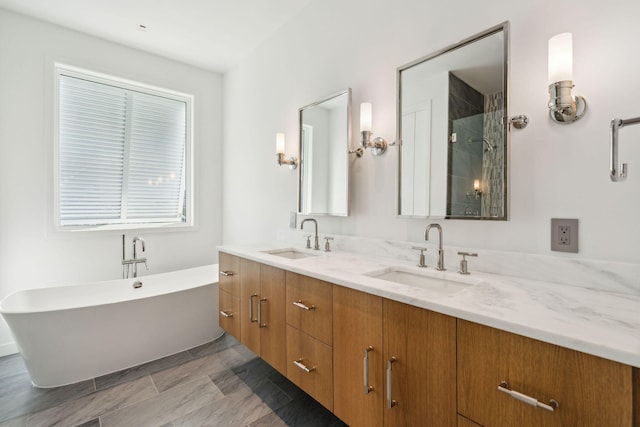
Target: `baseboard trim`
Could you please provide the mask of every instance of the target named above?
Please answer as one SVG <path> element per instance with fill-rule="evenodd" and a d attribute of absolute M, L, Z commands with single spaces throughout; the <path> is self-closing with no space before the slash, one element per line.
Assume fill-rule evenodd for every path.
<path fill-rule="evenodd" d="M 15 342 L 10 342 L 6 343 L 0 344 L 0 357 L 11 355 L 19 352 L 18 348 Z"/>

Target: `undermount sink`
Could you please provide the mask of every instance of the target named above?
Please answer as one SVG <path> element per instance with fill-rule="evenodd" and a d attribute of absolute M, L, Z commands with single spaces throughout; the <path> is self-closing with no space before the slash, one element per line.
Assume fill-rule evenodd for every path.
<path fill-rule="evenodd" d="M 279 256 L 284 258 L 293 259 L 298 259 L 316 256 L 319 254 L 315 254 L 298 250 L 299 249 L 287 248 L 285 249 L 279 249 L 264 251 L 262 252 L 269 254 Z"/>
<path fill-rule="evenodd" d="M 388 267 L 386 269 L 364 274 L 367 276 L 391 282 L 415 287 L 427 290 L 435 294 L 443 296 L 454 294 L 473 285 L 465 281 L 451 280 L 439 277 L 435 277 L 406 269 L 401 267 Z"/>

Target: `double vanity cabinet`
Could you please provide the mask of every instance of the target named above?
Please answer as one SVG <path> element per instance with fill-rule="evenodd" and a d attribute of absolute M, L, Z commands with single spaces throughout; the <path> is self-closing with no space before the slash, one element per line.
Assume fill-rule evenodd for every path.
<path fill-rule="evenodd" d="M 219 292 L 220 324 L 223 328 L 350 426 L 429 426 L 440 427 L 549 426 L 640 427 L 640 376 L 638 368 L 400 302 L 220 251 L 219 263 L 220 269 Z"/>

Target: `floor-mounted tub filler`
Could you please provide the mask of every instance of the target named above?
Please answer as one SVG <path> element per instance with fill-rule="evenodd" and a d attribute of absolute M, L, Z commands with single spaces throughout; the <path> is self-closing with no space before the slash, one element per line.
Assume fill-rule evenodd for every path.
<path fill-rule="evenodd" d="M 33 383 L 36 387 L 55 387 L 77 382 L 120 370 L 176 353 L 216 339 L 224 333 L 218 323 L 218 264 L 135 278 L 75 285 L 17 291 L 0 301 L 0 311 L 10 328 L 25 362 Z"/>

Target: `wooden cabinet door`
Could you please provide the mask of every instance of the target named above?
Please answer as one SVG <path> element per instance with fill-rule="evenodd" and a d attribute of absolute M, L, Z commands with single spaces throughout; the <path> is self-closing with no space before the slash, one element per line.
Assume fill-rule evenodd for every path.
<path fill-rule="evenodd" d="M 286 271 L 286 309 L 287 323 L 308 334 L 330 346 L 332 345 L 333 333 L 332 324 L 333 326 L 332 284 L 316 279 Z"/>
<path fill-rule="evenodd" d="M 241 333 L 241 342 L 256 354 L 260 356 L 260 329 L 258 326 L 257 317 L 258 301 L 260 293 L 260 264 L 243 258 L 240 258 L 240 293 Z"/>
<path fill-rule="evenodd" d="M 383 385 L 382 298 L 377 296 L 335 285 L 333 292 L 334 339 L 333 343 L 334 359 L 334 413 L 352 427 L 369 427 L 382 426 L 383 418 L 384 389 Z M 373 389 L 365 391 L 365 376 L 368 376 L 368 385 Z M 365 352 L 368 359 L 368 372 L 365 368 Z"/>
<path fill-rule="evenodd" d="M 236 298 L 240 298 L 240 259 L 237 257 L 223 252 L 219 252 L 219 290 L 227 292 Z"/>
<path fill-rule="evenodd" d="M 239 340 L 241 336 L 240 331 L 240 326 L 241 318 L 239 297 L 234 297 L 228 292 L 219 289 L 219 321 L 221 328 Z"/>
<path fill-rule="evenodd" d="M 258 304 L 259 314 L 260 342 L 260 355 L 267 363 L 286 376 L 286 332 L 285 309 L 284 305 L 285 301 L 285 274 L 284 270 L 265 265 L 260 265 L 260 292 Z"/>
<path fill-rule="evenodd" d="M 294 383 L 329 410 L 333 412 L 333 367 L 332 350 L 329 346 L 291 326 L 287 325 L 286 339 L 287 343 L 287 377 Z"/>
<path fill-rule="evenodd" d="M 424 426 L 455 427 L 457 423 L 456 402 L 456 318 L 394 301 L 383 299 L 384 362 L 387 373 L 385 380 L 385 389 L 389 386 L 388 379 L 391 378 L 391 393 L 394 404 L 390 407 L 385 400 L 384 425 L 396 427 Z M 392 370 L 389 374 L 389 364 Z"/>
<path fill-rule="evenodd" d="M 546 427 L 575 426 L 588 427 L 615 426 L 632 426 L 632 367 L 601 358 L 466 321 L 458 320 L 458 411 L 463 415 L 487 427 L 527 426 Z M 534 398 L 547 405 L 552 399 L 558 402 L 558 408 L 553 412 L 524 403 L 498 390 L 501 381 L 508 382 L 510 389 Z"/>
<path fill-rule="evenodd" d="M 457 427 L 484 427 L 472 421 L 458 414 Z"/>

